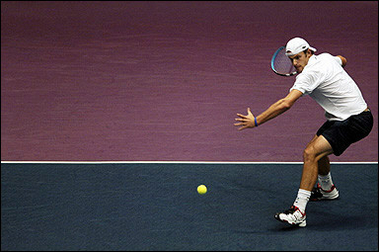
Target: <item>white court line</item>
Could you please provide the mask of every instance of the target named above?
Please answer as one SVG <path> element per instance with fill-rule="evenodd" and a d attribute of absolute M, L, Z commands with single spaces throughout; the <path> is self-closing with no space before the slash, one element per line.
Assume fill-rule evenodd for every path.
<path fill-rule="evenodd" d="M 303 162 L 243 162 L 233 161 L 229 162 L 213 161 L 1 161 L 2 164 L 60 164 L 303 164 Z M 376 162 L 329 162 L 332 164 L 378 164 L 377 160 Z"/>

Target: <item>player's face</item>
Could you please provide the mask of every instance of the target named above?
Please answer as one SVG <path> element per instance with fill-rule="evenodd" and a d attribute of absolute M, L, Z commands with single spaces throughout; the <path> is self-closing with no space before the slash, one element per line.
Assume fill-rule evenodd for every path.
<path fill-rule="evenodd" d="M 298 73 L 301 73 L 306 65 L 308 64 L 309 59 L 312 55 L 309 49 L 307 52 L 302 52 L 298 54 L 291 56 L 288 57 L 291 59 L 292 63 L 296 69 Z"/>

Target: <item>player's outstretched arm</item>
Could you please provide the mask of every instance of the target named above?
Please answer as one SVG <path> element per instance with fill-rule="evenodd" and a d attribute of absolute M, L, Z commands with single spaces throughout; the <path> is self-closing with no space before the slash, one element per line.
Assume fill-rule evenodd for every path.
<path fill-rule="evenodd" d="M 248 114 L 244 115 L 237 113 L 238 118 L 235 118 L 236 123 L 233 125 L 240 126 L 237 130 L 242 130 L 248 128 L 253 128 L 266 122 L 272 119 L 290 109 L 296 101 L 298 99 L 302 96 L 302 92 L 298 90 L 294 89 L 284 98 L 271 105 L 268 109 L 256 117 L 252 114 L 250 108 L 247 109 Z"/>

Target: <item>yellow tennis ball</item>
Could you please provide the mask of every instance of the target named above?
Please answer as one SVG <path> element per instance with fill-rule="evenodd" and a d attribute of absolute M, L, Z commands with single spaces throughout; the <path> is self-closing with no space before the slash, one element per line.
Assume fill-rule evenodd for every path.
<path fill-rule="evenodd" d="M 197 188 L 197 190 L 199 194 L 205 194 L 207 191 L 207 187 L 204 185 L 199 185 Z"/>

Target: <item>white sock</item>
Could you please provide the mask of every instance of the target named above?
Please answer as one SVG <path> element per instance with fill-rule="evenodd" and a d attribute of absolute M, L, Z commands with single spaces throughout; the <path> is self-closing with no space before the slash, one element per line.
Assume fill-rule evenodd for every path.
<path fill-rule="evenodd" d="M 328 191 L 332 188 L 333 184 L 332 177 L 331 178 L 331 174 L 330 172 L 326 175 L 318 175 L 318 181 L 321 187 L 324 191 Z"/>
<path fill-rule="evenodd" d="M 299 208 L 301 212 L 305 213 L 306 206 L 308 202 L 311 195 L 311 191 L 303 190 L 304 189 L 299 189 L 297 197 L 293 205 Z"/>

